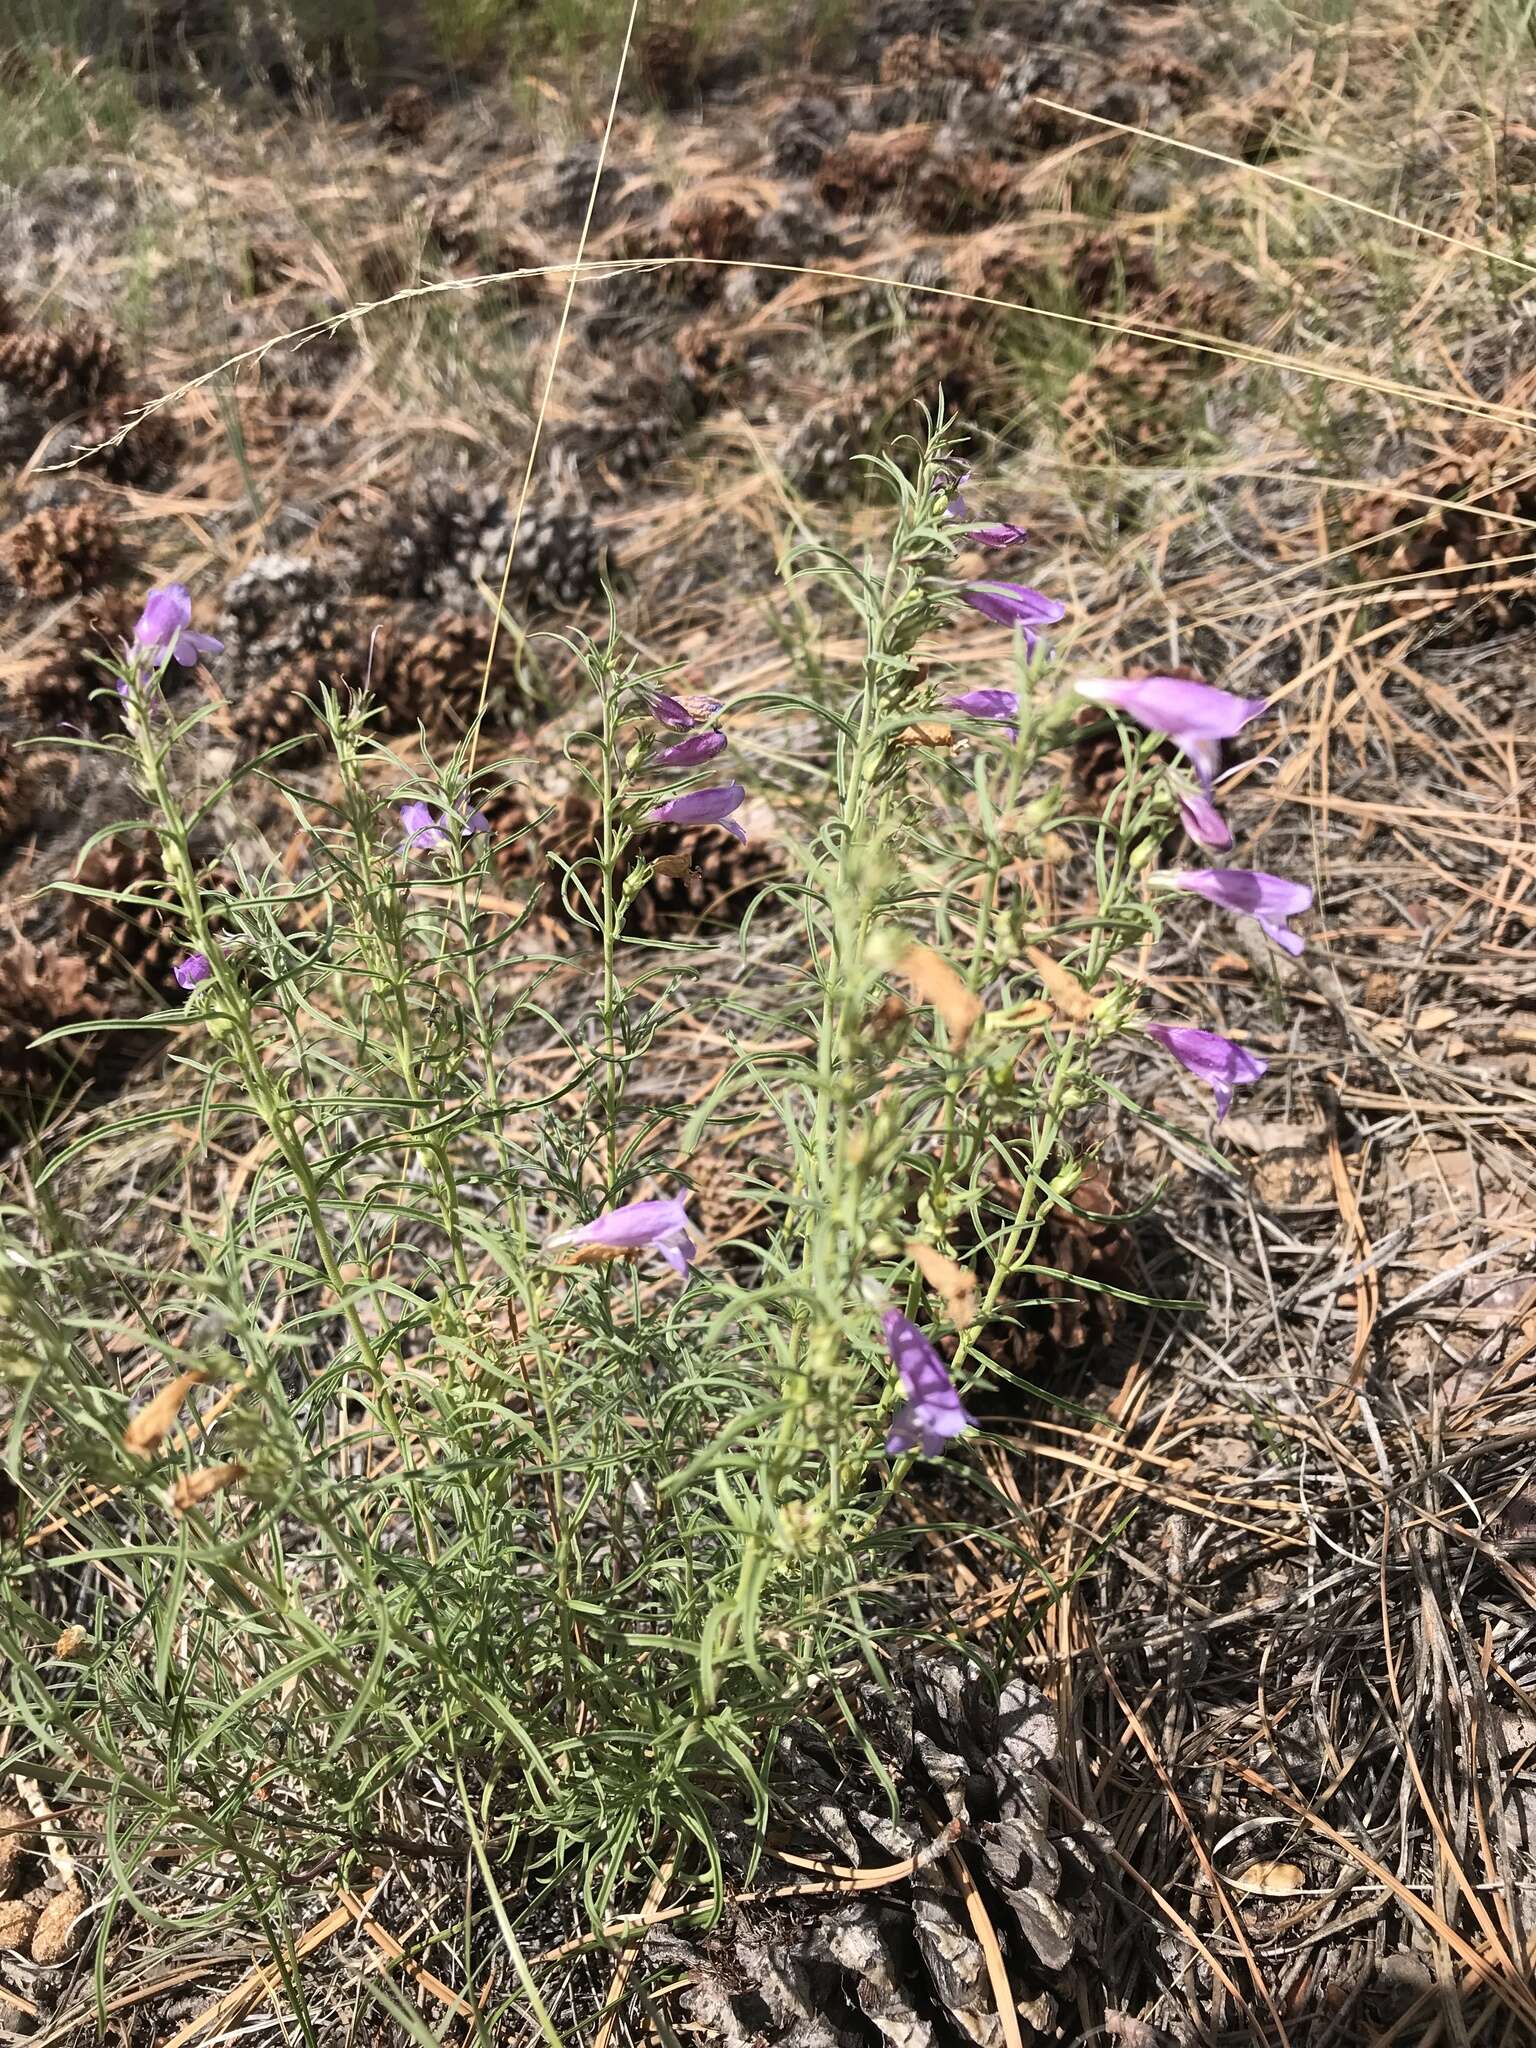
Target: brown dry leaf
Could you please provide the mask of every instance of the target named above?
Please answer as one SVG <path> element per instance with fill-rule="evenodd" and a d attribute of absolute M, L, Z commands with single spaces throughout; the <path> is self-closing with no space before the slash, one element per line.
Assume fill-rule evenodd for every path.
<path fill-rule="evenodd" d="M 1305 1874 L 1301 1867 L 1291 1863 L 1261 1859 L 1247 1865 L 1229 1880 L 1236 1888 L 1268 1897 L 1292 1896 L 1304 1887 Z"/>
<path fill-rule="evenodd" d="M 195 1369 L 179 1375 L 131 1417 L 123 1435 L 123 1447 L 132 1454 L 143 1457 L 152 1457 L 175 1422 L 178 1412 L 190 1391 L 205 1380 L 207 1374 Z"/>
<path fill-rule="evenodd" d="M 866 1016 L 864 1028 L 866 1036 L 878 1041 L 892 1035 L 904 1024 L 910 1013 L 907 1004 L 898 994 L 890 993 Z"/>
<path fill-rule="evenodd" d="M 1427 1006 L 1414 1021 L 1416 1029 L 1423 1031 L 1433 1031 L 1442 1029 L 1456 1021 L 1458 1013 L 1453 1006 L 1441 1004 Z"/>
<path fill-rule="evenodd" d="M 944 1023 L 956 1049 L 962 1048 L 982 1013 L 982 1004 L 949 963 L 927 946 L 915 942 L 907 948 L 899 964 L 899 970 L 908 980 L 919 997 L 933 1006 Z"/>
<path fill-rule="evenodd" d="M 1085 990 L 1077 977 L 1040 948 L 1027 945 L 1025 954 L 1058 1012 L 1070 1022 L 1087 1022 L 1097 1011 L 1097 999 Z"/>
<path fill-rule="evenodd" d="M 181 1514 L 235 1484 L 245 1475 L 246 1467 L 238 1461 L 233 1460 L 219 1465 L 197 1469 L 180 1477 L 171 1490 L 170 1503 L 174 1513 Z"/>
<path fill-rule="evenodd" d="M 974 1320 L 977 1292 L 976 1274 L 920 1240 L 908 1240 L 905 1248 L 929 1285 L 941 1296 L 947 1313 L 957 1329 L 965 1329 Z"/>

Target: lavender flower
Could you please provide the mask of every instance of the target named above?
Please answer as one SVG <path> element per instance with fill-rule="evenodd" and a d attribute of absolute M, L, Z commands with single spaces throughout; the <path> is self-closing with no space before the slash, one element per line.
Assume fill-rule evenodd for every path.
<path fill-rule="evenodd" d="M 677 730 L 690 730 L 720 713 L 724 707 L 721 701 L 707 696 L 691 694 L 682 698 L 661 692 L 651 702 L 651 712 L 663 723 Z"/>
<path fill-rule="evenodd" d="M 951 696 L 946 700 L 948 707 L 976 718 L 1001 722 L 1009 739 L 1017 740 L 1018 693 L 1010 689 L 976 689 Z"/>
<path fill-rule="evenodd" d="M 1170 776 L 1170 782 L 1185 830 L 1197 843 L 1213 851 L 1226 852 L 1234 844 L 1231 830 L 1211 799 L 1204 791 L 1185 782 L 1181 778 Z"/>
<path fill-rule="evenodd" d="M 964 520 L 969 516 L 963 494 L 973 472 L 969 467 L 963 467 L 955 460 L 940 465 L 936 475 L 935 489 L 938 496 L 947 499 L 946 517 L 953 521 Z"/>
<path fill-rule="evenodd" d="M 1123 712 L 1151 731 L 1166 734 L 1195 766 L 1202 788 L 1209 794 L 1219 759 L 1219 740 L 1233 736 L 1270 709 L 1268 700 L 1247 699 L 1202 682 L 1166 676 L 1155 676 L 1139 679 L 1090 678 L 1074 685 L 1080 696 Z"/>
<path fill-rule="evenodd" d="M 654 758 L 654 766 L 697 767 L 723 751 L 727 744 L 726 734 L 717 730 L 700 730 L 658 752 Z"/>
<path fill-rule="evenodd" d="M 1014 720 L 1018 714 L 1018 695 L 1014 690 L 982 688 L 950 696 L 946 701 L 949 707 L 974 717 L 992 720 Z"/>
<path fill-rule="evenodd" d="M 739 781 L 703 788 L 658 803 L 648 813 L 649 821 L 685 824 L 716 823 L 745 845 L 746 833 L 731 815 L 745 800 L 745 788 Z"/>
<path fill-rule="evenodd" d="M 408 833 L 401 850 L 408 853 L 434 851 L 450 846 L 455 831 L 460 839 L 490 832 L 490 823 L 483 811 L 477 808 L 470 810 L 462 822 L 449 810 L 441 810 L 435 819 L 429 805 L 417 799 L 400 805 L 401 821 Z"/>
<path fill-rule="evenodd" d="M 201 952 L 193 952 L 175 964 L 173 971 L 175 980 L 183 991 L 189 991 L 212 976 L 212 967 L 208 956 Z"/>
<path fill-rule="evenodd" d="M 1025 541 L 1028 537 L 1028 530 L 1010 523 L 1000 522 L 982 524 L 970 527 L 967 532 L 967 538 L 973 543 L 986 549 L 999 549 Z"/>
<path fill-rule="evenodd" d="M 669 1266 L 685 1281 L 697 1252 L 686 1210 L 686 1197 L 635 1201 L 601 1213 L 585 1225 L 556 1233 L 546 1241 L 547 1250 L 592 1248 L 597 1255 L 610 1254 L 616 1257 L 649 1249 L 658 1251 Z"/>
<path fill-rule="evenodd" d="M 224 644 L 215 637 L 191 631 L 192 604 L 187 588 L 179 583 L 151 588 L 134 631 L 133 650 L 137 659 L 160 667 L 173 659 L 183 667 L 194 667 L 202 656 L 220 653 Z"/>
<path fill-rule="evenodd" d="M 1267 1070 L 1268 1062 L 1220 1034 L 1191 1027 L 1150 1023 L 1145 1027 L 1149 1035 L 1177 1059 L 1190 1073 L 1213 1088 L 1218 1122 L 1230 1109 L 1236 1087 L 1257 1081 Z"/>
<path fill-rule="evenodd" d="M 962 592 L 963 601 L 996 623 L 1017 627 L 1023 634 L 1027 648 L 1032 653 L 1040 637 L 1037 628 L 1059 622 L 1065 615 L 1065 606 L 1028 586 L 1000 581 L 972 585 Z"/>
<path fill-rule="evenodd" d="M 1306 948 L 1303 936 L 1290 930 L 1286 920 L 1309 910 L 1314 900 L 1311 887 L 1267 872 L 1232 868 L 1167 872 L 1151 878 L 1161 885 L 1204 896 L 1208 900 L 1239 915 L 1253 916 L 1271 943 L 1294 958 Z"/>
<path fill-rule="evenodd" d="M 923 1333 L 906 1317 L 891 1309 L 881 1317 L 885 1345 L 898 1372 L 905 1399 L 895 1416 L 886 1443 L 887 1454 L 895 1456 L 920 1448 L 927 1457 L 941 1455 L 948 1441 L 975 1427 L 974 1419 L 962 1404 L 943 1359 Z"/>

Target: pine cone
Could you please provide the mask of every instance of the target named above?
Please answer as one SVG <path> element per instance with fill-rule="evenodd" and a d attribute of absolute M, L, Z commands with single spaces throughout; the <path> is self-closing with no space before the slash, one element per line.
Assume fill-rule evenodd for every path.
<path fill-rule="evenodd" d="M 99 1019 L 107 1014 L 107 1006 L 97 990 L 89 963 L 78 954 L 56 945 L 39 947 L 25 940 L 13 925 L 0 927 L 0 1095 L 13 1100 L 48 1094 L 67 1070 L 90 1071 L 100 1051 L 100 1038 L 73 1039 L 38 1049 L 32 1041 L 63 1025 Z"/>
<path fill-rule="evenodd" d="M 143 839 L 130 843 L 120 840 L 104 842 L 86 855 L 73 879 L 84 889 L 103 892 L 103 896 L 68 895 L 62 925 L 75 951 L 89 961 L 97 978 L 131 977 L 164 994 L 175 988 L 173 968 L 182 951 L 174 922 L 174 893 L 153 844 Z"/>
<path fill-rule="evenodd" d="M 646 86 L 664 108 L 675 110 L 689 104 L 696 94 L 702 56 L 694 29 L 683 19 L 656 21 L 637 38 L 636 54 L 640 75 Z"/>
<path fill-rule="evenodd" d="M 867 1682 L 855 1685 L 857 1725 L 888 1774 L 882 1778 L 843 1730 L 800 1723 L 780 1740 L 779 1810 L 790 1814 L 789 1837 L 774 1848 L 844 1865 L 879 1865 L 911 1856 L 914 1873 L 863 1898 L 808 1883 L 799 1898 L 739 1907 L 707 1934 L 653 1934 L 651 1953 L 692 1973 L 684 2004 L 700 2036 L 730 2048 L 835 2048 L 876 2038 L 922 2048 L 1003 2040 L 984 1953 L 972 1927 L 954 1864 L 962 1861 L 999 1939 L 1025 2042 L 1056 2040 L 1058 2013 L 1074 1994 L 1077 1966 L 1089 1957 L 1097 1920 L 1093 1894 L 1104 1858 L 1096 1831 L 1072 1824 L 1057 1800 L 1057 1719 L 1048 1701 L 1024 1679 L 1009 1680 L 995 1704 L 980 1671 L 954 1652 L 922 1651 L 895 1672 L 893 1696 Z M 722 1845 L 732 1865 L 744 1863 L 744 1847 L 728 1835 Z M 944 1818 L 962 1823 L 951 1839 L 940 1830 Z"/>
<path fill-rule="evenodd" d="M 794 98 L 778 111 L 769 126 L 769 142 L 774 169 L 783 177 L 810 175 L 818 170 L 828 153 L 843 141 L 849 123 L 838 102 L 818 95 Z"/>
<path fill-rule="evenodd" d="M 692 407 L 687 385 L 680 377 L 642 375 L 601 385 L 590 395 L 581 425 L 562 431 L 558 447 L 587 485 L 620 483 L 652 476 L 674 451 L 685 428 L 692 423 Z"/>
<path fill-rule="evenodd" d="M 271 553 L 257 556 L 227 587 L 221 633 L 239 658 L 271 669 L 309 652 L 329 651 L 334 645 L 337 620 L 337 604 L 333 578 L 315 561 L 289 554 Z"/>
<path fill-rule="evenodd" d="M 1054 1205 L 1047 1215 L 1028 1267 L 1017 1270 L 998 1302 L 997 1318 L 977 1341 L 981 1353 L 1015 1375 L 1038 1371 L 1042 1344 L 1055 1353 L 1080 1350 L 1088 1342 L 1107 1346 L 1122 1322 L 1126 1303 L 1112 1290 L 1133 1288 L 1132 1241 L 1124 1227 L 1113 1220 L 1120 1208 L 1108 1169 L 1095 1165 L 1064 1205 Z M 998 1222 L 1016 1215 L 1024 1191 L 1014 1179 L 997 1168 L 992 1183 Z M 984 1286 L 990 1284 L 993 1268 L 986 1252 L 961 1240 L 957 1256 L 975 1268 Z"/>
<path fill-rule="evenodd" d="M 738 259 L 750 255 L 753 242 L 754 217 L 739 201 L 726 195 L 702 193 L 674 208 L 668 226 L 684 252 L 713 260 Z"/>
<path fill-rule="evenodd" d="M 123 441 L 80 464 L 82 473 L 143 490 L 164 490 L 173 480 L 186 443 L 181 427 L 168 412 L 152 412 L 129 433 Z M 48 461 L 72 462 L 86 450 L 102 447 L 118 430 L 134 408 L 125 400 L 99 408 L 53 432 L 44 458 Z"/>
<path fill-rule="evenodd" d="M 377 641 L 373 685 L 389 729 L 409 732 L 424 724 L 429 734 L 455 736 L 466 728 L 479 705 L 491 641 L 491 620 L 482 612 L 440 615 L 425 633 L 381 635 Z M 517 663 L 507 634 L 496 636 L 495 659 L 486 697 L 488 716 L 502 720 L 527 708 L 521 695 Z"/>
<path fill-rule="evenodd" d="M 610 565 L 609 550 L 586 507 L 577 502 L 531 497 L 516 538 L 511 587 L 529 600 L 568 610 L 594 601 L 600 595 L 606 566 Z M 489 549 L 490 583 L 496 588 L 511 534 L 510 519 L 503 534 Z"/>
<path fill-rule="evenodd" d="M 398 141 L 416 143 L 423 139 L 432 121 L 435 110 L 431 97 L 420 85 L 405 85 L 389 93 L 383 101 L 380 111 L 380 125 L 386 136 Z"/>
<path fill-rule="evenodd" d="M 112 581 L 118 565 L 119 539 L 115 524 L 107 514 L 87 503 L 36 511 L 10 529 L 0 544 L 0 562 L 19 591 L 28 597 L 48 601 Z"/>
<path fill-rule="evenodd" d="M 621 865 L 618 880 L 621 887 L 640 863 L 666 862 L 666 869 L 656 867 L 629 906 L 624 927 L 629 937 L 672 937 L 709 926 L 738 924 L 754 895 L 783 868 L 769 847 L 746 846 L 713 828 L 648 826 Z M 533 903 L 537 914 L 565 938 L 590 933 L 585 908 L 565 900 L 565 867 L 594 861 L 600 844 L 596 802 L 584 793 L 573 792 L 552 804 L 539 804 L 525 792 L 507 789 L 487 806 L 496 842 L 496 857 L 508 894 Z"/>
<path fill-rule="evenodd" d="M 122 368 L 117 343 L 103 330 L 84 324 L 66 330 L 21 332 L 0 337 L 0 383 L 9 383 L 51 409 L 74 411 L 91 406 L 120 387 Z"/>
<path fill-rule="evenodd" d="M 407 504 L 365 539 L 359 579 L 363 588 L 393 596 L 426 599 L 466 613 L 482 606 L 480 586 L 498 592 L 516 521 L 516 501 L 500 488 L 437 478 L 429 479 Z M 596 595 L 601 587 L 605 547 L 585 506 L 542 494 L 528 499 L 516 537 L 509 593 L 522 600 L 570 608 Z"/>
<path fill-rule="evenodd" d="M 1065 453 L 1077 460 L 1092 461 L 1108 448 L 1118 459 L 1153 462 L 1183 458 L 1199 427 L 1191 407 L 1201 384 L 1203 360 L 1176 346 L 1125 336 L 1109 341 L 1089 368 L 1078 375 L 1065 392 L 1057 415 Z"/>
<path fill-rule="evenodd" d="M 1076 249 L 1071 260 L 1071 280 L 1080 305 L 1090 311 L 1120 302 L 1131 303 L 1145 299 L 1155 292 L 1158 284 L 1156 259 L 1146 241 L 1131 241 L 1111 229 L 1085 238 Z"/>
<path fill-rule="evenodd" d="M 960 41 L 970 32 L 974 16 L 974 0 L 880 0 L 870 23 L 870 37 L 878 46 L 887 47 L 900 39 L 912 38 Z"/>
<path fill-rule="evenodd" d="M 20 842 L 36 827 L 64 815 L 84 777 L 84 760 L 73 750 L 50 750 L 18 745 L 8 737 L 0 736 L 0 848 L 8 848 Z"/>
<path fill-rule="evenodd" d="M 0 468 L 19 470 L 29 461 L 45 435 L 44 416 L 34 403 L 14 388 L 0 387 Z"/>
<path fill-rule="evenodd" d="M 250 760 L 302 735 L 302 743 L 285 749 L 281 765 L 293 765 L 324 750 L 325 736 L 316 705 L 322 683 L 337 684 L 334 660 L 311 652 L 296 658 L 246 691 L 232 711 L 232 723 L 241 758 Z"/>
<path fill-rule="evenodd" d="M 932 151 L 934 132 L 929 124 L 919 124 L 887 132 L 854 134 L 838 149 L 826 153 L 813 181 L 818 197 L 834 211 L 870 211 L 882 198 L 908 184 Z"/>
<path fill-rule="evenodd" d="M 85 599 L 67 619 L 53 648 L 7 683 L 6 698 L 13 722 L 24 735 L 51 732 L 66 724 L 78 726 L 88 718 L 92 693 L 107 683 L 105 671 L 92 657 L 119 653 L 123 642 L 131 636 L 139 609 L 138 601 L 120 592 L 97 592 Z"/>
<path fill-rule="evenodd" d="M 1383 598 L 1393 615 L 1422 624 L 1433 638 L 1466 644 L 1486 638 L 1533 616 L 1528 569 L 1516 559 L 1530 551 L 1525 523 L 1536 516 L 1536 496 L 1518 438 L 1475 426 L 1466 430 L 1427 463 L 1395 480 L 1401 497 L 1383 493 L 1358 505 L 1350 525 L 1355 539 L 1377 543 L 1361 553 L 1361 568 L 1384 583 Z"/>
<path fill-rule="evenodd" d="M 810 412 L 792 437 L 783 457 L 787 475 L 808 497 L 823 500 L 865 495 L 872 487 L 869 467 L 854 458 L 886 451 L 896 462 L 915 464 L 917 452 L 902 445 L 889 445 L 899 417 L 891 408 L 904 406 L 911 392 L 894 393 L 882 376 L 881 388 L 833 401 Z"/>

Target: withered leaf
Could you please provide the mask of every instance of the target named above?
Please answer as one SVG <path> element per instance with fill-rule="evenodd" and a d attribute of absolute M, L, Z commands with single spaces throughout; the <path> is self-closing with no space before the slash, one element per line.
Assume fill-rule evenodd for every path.
<path fill-rule="evenodd" d="M 123 1435 L 123 1447 L 135 1456 L 152 1457 L 174 1424 L 179 1411 L 189 1392 L 207 1378 L 203 1372 L 194 1369 L 179 1375 L 131 1417 Z"/>
<path fill-rule="evenodd" d="M 919 943 L 912 943 L 902 956 L 899 969 L 921 999 L 930 1004 L 942 1019 L 956 1049 L 962 1048 L 982 1013 L 982 1004 L 951 965 L 930 948 Z"/>
<path fill-rule="evenodd" d="M 1072 1022 L 1084 1022 L 1092 1018 L 1097 1009 L 1097 1000 L 1084 989 L 1078 978 L 1042 949 L 1026 945 L 1025 954 L 1051 1001 L 1061 1016 Z"/>
<path fill-rule="evenodd" d="M 957 1329 L 965 1329 L 974 1319 L 977 1294 L 977 1275 L 933 1247 L 915 1239 L 908 1241 L 905 1248 L 928 1283 L 943 1300 L 947 1313 Z"/>
<path fill-rule="evenodd" d="M 171 1490 L 171 1506 L 177 1514 L 185 1513 L 195 1506 L 234 1485 L 244 1476 L 246 1468 L 240 1461 L 232 1460 L 221 1464 L 197 1469 L 178 1478 Z"/>

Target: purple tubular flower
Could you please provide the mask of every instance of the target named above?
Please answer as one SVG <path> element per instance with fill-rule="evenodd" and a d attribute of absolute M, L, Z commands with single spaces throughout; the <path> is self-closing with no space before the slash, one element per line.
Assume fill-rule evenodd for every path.
<path fill-rule="evenodd" d="M 745 800 L 745 788 L 739 781 L 703 788 L 662 802 L 653 807 L 648 814 L 649 821 L 685 824 L 716 823 L 745 845 L 746 833 L 731 815 Z"/>
<path fill-rule="evenodd" d="M 1232 868 L 1167 872 L 1152 878 L 1162 885 L 1197 894 L 1235 914 L 1253 916 L 1273 945 L 1294 958 L 1304 952 L 1305 938 L 1289 929 L 1287 920 L 1312 908 L 1313 892 L 1309 886 L 1266 872 Z"/>
<path fill-rule="evenodd" d="M 212 976 L 212 969 L 210 959 L 201 952 L 194 952 L 177 962 L 173 970 L 175 980 L 184 991 L 189 991 Z"/>
<path fill-rule="evenodd" d="M 1015 720 L 1018 714 L 1018 694 L 1013 690 L 984 688 L 953 695 L 946 699 L 947 707 L 977 718 L 993 720 Z"/>
<path fill-rule="evenodd" d="M 184 585 L 171 584 L 151 589 L 135 628 L 133 642 L 135 650 L 148 660 L 160 665 L 172 659 L 183 667 L 194 667 L 200 657 L 221 652 L 224 644 L 215 637 L 190 631 L 192 611 L 190 595 Z"/>
<path fill-rule="evenodd" d="M 947 1443 L 976 1425 L 961 1401 L 943 1359 L 926 1336 L 908 1318 L 893 1310 L 882 1315 L 882 1328 L 886 1347 L 898 1372 L 905 1399 L 895 1416 L 885 1445 L 889 1455 L 896 1456 L 920 1448 L 925 1456 L 941 1455 Z"/>
<path fill-rule="evenodd" d="M 400 815 L 407 834 L 402 850 L 406 852 L 435 851 L 450 846 L 454 832 L 462 839 L 491 831 L 490 820 L 480 808 L 469 809 L 462 823 L 446 808 L 435 817 L 427 803 L 417 800 L 400 805 Z"/>
<path fill-rule="evenodd" d="M 962 592 L 963 601 L 996 623 L 1017 627 L 1023 633 L 1027 648 L 1032 652 L 1040 639 L 1038 628 L 1057 623 L 1066 616 L 1066 606 L 1027 586 L 999 581 L 972 585 Z"/>
<path fill-rule="evenodd" d="M 1193 787 L 1176 777 L 1169 777 L 1185 830 L 1198 844 L 1212 851 L 1225 852 L 1233 846 L 1233 836 L 1230 828 L 1209 796 L 1201 789 Z"/>
<path fill-rule="evenodd" d="M 661 750 L 654 758 L 654 764 L 659 766 L 690 767 L 699 766 L 724 750 L 727 744 L 726 734 L 717 730 L 701 730 Z"/>
<path fill-rule="evenodd" d="M 652 701 L 651 708 L 653 715 L 663 723 L 677 730 L 690 730 L 720 713 L 724 708 L 720 700 L 696 694 L 681 698 L 661 692 Z"/>
<path fill-rule="evenodd" d="M 1000 549 L 1025 541 L 1028 537 L 1028 530 L 1006 522 L 976 525 L 968 529 L 968 537 L 971 542 L 986 549 Z"/>
<path fill-rule="evenodd" d="M 686 1197 L 635 1201 L 604 1212 L 585 1225 L 557 1233 L 547 1240 L 547 1250 L 591 1248 L 617 1256 L 649 1249 L 657 1250 L 666 1262 L 685 1282 L 697 1252 L 686 1210 Z"/>
<path fill-rule="evenodd" d="M 1166 734 L 1195 766 L 1202 788 L 1209 794 L 1219 759 L 1219 740 L 1232 737 L 1270 709 L 1268 700 L 1247 699 L 1203 682 L 1164 676 L 1137 679 L 1089 678 L 1074 685 L 1080 696 L 1122 712 L 1151 731 Z"/>
<path fill-rule="evenodd" d="M 438 850 L 450 844 L 448 834 L 434 817 L 429 806 L 423 801 L 409 801 L 400 806 L 401 821 L 406 830 L 405 850 L 409 852 Z"/>
<path fill-rule="evenodd" d="M 1151 1023 L 1146 1026 L 1147 1033 L 1197 1078 L 1211 1086 L 1215 1099 L 1217 1120 L 1224 1118 L 1230 1107 L 1236 1087 L 1257 1081 L 1267 1070 L 1268 1062 L 1220 1034 L 1191 1027 Z"/>

